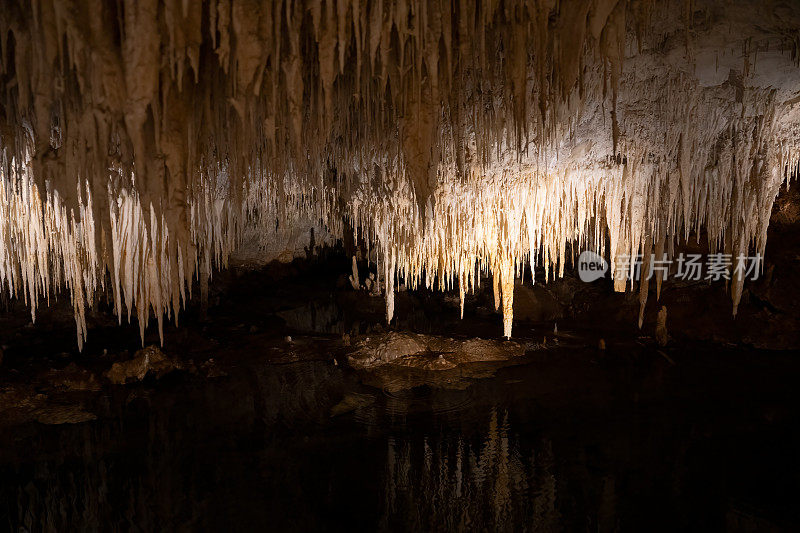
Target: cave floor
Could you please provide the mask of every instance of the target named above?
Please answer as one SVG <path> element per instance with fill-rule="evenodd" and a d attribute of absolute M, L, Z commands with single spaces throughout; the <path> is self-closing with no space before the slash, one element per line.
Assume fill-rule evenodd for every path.
<path fill-rule="evenodd" d="M 338 275 L 294 264 L 265 278 L 257 273 L 229 274 L 213 284 L 207 317 L 196 304 L 185 311 L 180 328 L 166 326 L 164 352 L 176 365 L 158 379 L 152 373 L 127 385 L 111 386 L 104 376 L 112 363 L 130 359 L 140 346 L 137 325 L 120 327 L 102 309 L 93 315 L 89 339 L 83 354 L 60 351 L 74 344 L 68 312 L 57 307 L 43 311 L 35 326 L 27 327 L 23 307 L 17 304 L 1 317 L 4 357 L 0 372 L 0 530 L 107 529 L 251 529 L 267 525 L 271 530 L 364 529 L 574 530 L 793 529 L 800 521 L 796 501 L 800 491 L 800 411 L 796 383 L 800 362 L 792 351 L 764 351 L 739 344 L 678 338 L 662 349 L 643 330 L 570 320 L 543 320 L 515 325 L 515 339 L 525 354 L 508 360 L 474 362 L 439 372 L 428 365 L 385 365 L 360 371 L 347 366 L 347 356 L 363 338 L 408 330 L 447 338 L 497 338 L 502 327 L 485 294 L 474 297 L 462 322 L 452 298 L 430 293 L 398 296 L 398 325 L 381 326 L 383 300 L 355 293 L 330 280 Z M 159 343 L 151 326 L 144 344 Z M 416 357 L 436 361 L 434 353 Z"/>

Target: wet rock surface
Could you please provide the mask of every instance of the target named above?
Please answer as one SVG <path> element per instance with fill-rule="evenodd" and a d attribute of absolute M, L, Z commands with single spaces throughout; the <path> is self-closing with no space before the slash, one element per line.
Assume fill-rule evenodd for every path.
<path fill-rule="evenodd" d="M 464 390 L 476 380 L 492 376 L 500 367 L 524 363 L 525 345 L 512 341 L 493 339 L 458 339 L 442 336 L 390 332 L 370 334 L 359 341 L 354 351 L 347 355 L 348 364 L 361 372 L 361 378 L 365 384 L 392 393 L 407 392 L 423 387 L 445 390 Z M 346 403 L 336 409 L 346 409 Z"/>
<path fill-rule="evenodd" d="M 348 356 L 348 362 L 356 368 L 366 368 L 391 362 L 401 357 L 418 355 L 428 351 L 426 336 L 414 334 L 391 332 L 385 335 L 378 335 L 367 337 L 359 343 L 356 351 Z"/>
<path fill-rule="evenodd" d="M 168 357 L 158 348 L 154 346 L 148 346 L 136 352 L 132 360 L 114 363 L 111 368 L 106 374 L 106 378 L 114 385 L 123 385 L 130 382 L 141 381 L 149 374 L 158 379 L 175 370 L 182 370 L 183 366 L 180 361 Z"/>
<path fill-rule="evenodd" d="M 361 369 L 370 368 L 389 363 L 393 363 L 404 366 L 415 366 L 432 370 L 453 368 L 460 364 L 476 362 L 495 361 L 503 361 L 522 356 L 525 351 L 524 346 L 516 342 L 491 339 L 473 339 L 459 340 L 449 337 L 394 332 L 383 334 L 373 334 L 360 341 L 354 352 L 348 355 L 347 360 L 353 367 Z"/>

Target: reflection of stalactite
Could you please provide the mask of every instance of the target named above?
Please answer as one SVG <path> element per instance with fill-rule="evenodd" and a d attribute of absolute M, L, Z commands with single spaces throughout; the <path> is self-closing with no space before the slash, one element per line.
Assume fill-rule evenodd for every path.
<path fill-rule="evenodd" d="M 345 322 L 339 307 L 333 302 L 328 302 L 320 303 L 313 301 L 304 306 L 280 312 L 278 315 L 285 320 L 288 327 L 299 331 L 323 333 L 332 333 L 341 334 L 345 333 Z"/>
<path fill-rule="evenodd" d="M 330 420 L 329 406 L 341 387 L 342 373 L 327 362 L 312 362 L 289 365 L 261 366 L 246 374 L 247 381 L 217 382 L 198 388 L 159 391 L 130 391 L 122 406 L 112 401 L 112 416 L 92 423 L 56 426 L 27 433 L 19 439 L 4 439 L 4 453 L 0 460 L 0 531 L 128 530 L 133 527 L 148 531 L 185 528 L 218 530 L 231 519 L 231 494 L 223 483 L 235 485 L 236 504 L 246 509 L 253 523 L 268 523 L 269 513 L 262 501 L 254 500 L 253 465 L 264 459 L 263 483 L 275 482 L 275 492 L 285 491 L 284 481 L 272 478 L 281 467 L 287 468 L 286 477 L 296 474 L 288 465 L 271 463 L 263 457 L 286 450 L 253 447 L 254 440 L 263 435 L 264 439 L 292 424 L 313 426 Z"/>
<path fill-rule="evenodd" d="M 619 525 L 617 521 L 617 500 L 615 482 L 614 477 L 608 476 L 602 479 L 603 485 L 599 504 L 597 525 L 599 531 L 614 531 L 619 530 Z"/>
<path fill-rule="evenodd" d="M 528 458 L 520 453 L 519 443 L 512 437 L 507 413 L 499 420 L 497 411 L 492 410 L 483 442 L 477 448 L 461 436 L 453 439 L 439 438 L 417 441 L 392 437 L 388 441 L 383 523 L 391 525 L 395 519 L 416 530 L 464 529 L 476 525 L 495 530 L 511 530 L 530 529 L 548 531 L 558 528 L 560 518 L 556 508 L 556 484 L 553 469 L 554 458 L 549 443 L 543 441 L 541 451 L 536 451 Z"/>
<path fill-rule="evenodd" d="M 541 519 L 537 524 L 536 529 L 540 531 L 552 530 L 546 525 L 557 523 L 560 517 L 556 508 L 557 488 L 555 473 L 553 469 L 555 460 L 551 442 L 546 441 L 532 459 L 531 464 L 536 470 L 536 478 L 538 482 L 533 500 L 533 514 Z M 544 527 L 537 525 L 542 523 Z"/>
<path fill-rule="evenodd" d="M 139 469 L 124 483 L 120 482 L 127 473 L 131 473 L 133 463 L 121 466 L 114 457 L 105 455 L 103 447 L 108 445 L 110 436 L 122 429 L 113 423 L 100 431 L 88 423 L 73 432 L 66 432 L 67 440 L 61 443 L 63 456 L 38 462 L 31 471 L 22 470 L 14 474 L 24 479 L 30 475 L 28 483 L 3 488 L 7 490 L 17 488 L 16 493 L 8 492 L 2 496 L 13 506 L 13 512 L 0 519 L 0 527 L 16 530 L 37 531 L 60 531 L 72 529 L 93 529 L 97 527 L 112 529 L 124 529 L 132 524 L 150 530 L 159 528 L 159 517 L 171 517 L 177 508 L 192 512 L 183 502 L 194 500 L 197 480 L 192 478 L 192 474 L 174 468 L 173 459 L 179 456 L 186 444 L 177 439 L 165 439 L 170 421 L 165 418 L 150 420 L 142 433 L 147 436 L 147 454 Z"/>

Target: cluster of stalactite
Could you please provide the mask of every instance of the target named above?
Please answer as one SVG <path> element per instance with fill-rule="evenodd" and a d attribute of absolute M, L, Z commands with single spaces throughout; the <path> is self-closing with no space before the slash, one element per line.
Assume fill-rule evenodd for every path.
<path fill-rule="evenodd" d="M 34 315 L 38 302 L 66 287 L 74 304 L 79 344 L 86 334 L 85 311 L 101 296 L 111 300 L 120 319 L 136 314 L 143 333 L 150 316 L 175 320 L 193 279 L 224 265 L 246 229 L 257 229 L 265 245 L 278 226 L 312 218 L 340 235 L 343 217 L 377 246 L 390 321 L 395 280 L 458 289 L 462 297 L 479 281 L 479 270 L 492 274 L 507 337 L 511 334 L 514 280 L 529 262 L 562 274 L 572 244 L 602 251 L 608 236 L 611 255 L 671 251 L 674 241 L 703 226 L 713 248 L 729 251 L 763 250 L 770 208 L 781 182 L 796 165 L 796 117 L 784 99 L 785 88 L 750 84 L 760 47 L 795 68 L 799 9 L 779 0 L 763 14 L 757 2 L 741 2 L 729 17 L 753 32 L 736 37 L 740 69 L 714 86 L 699 83 L 689 67 L 701 36 L 713 34 L 721 2 L 629 0 L 264 0 L 0 0 L 0 284 L 13 295 L 26 298 Z M 733 281 L 734 306 L 741 295 L 741 278 Z M 616 272 L 616 288 L 626 289 L 626 275 Z M 678 48 L 684 57 L 667 60 Z"/>

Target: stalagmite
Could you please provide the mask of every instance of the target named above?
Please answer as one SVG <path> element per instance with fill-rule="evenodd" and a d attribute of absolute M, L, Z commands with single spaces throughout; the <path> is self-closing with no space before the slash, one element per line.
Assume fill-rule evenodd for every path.
<path fill-rule="evenodd" d="M 357 263 L 356 256 L 352 256 L 352 264 L 351 268 L 352 272 L 349 276 L 349 280 L 352 288 L 356 290 L 360 290 L 361 286 L 359 278 L 359 273 Z"/>
<path fill-rule="evenodd" d="M 505 336 L 511 336 L 514 278 L 527 265 L 545 267 L 545 280 L 564 273 L 571 249 L 589 249 L 609 257 L 617 290 L 632 288 L 633 264 L 621 260 L 642 254 L 673 257 L 675 246 L 703 228 L 711 251 L 763 255 L 771 207 L 780 186 L 798 170 L 800 123 L 800 70 L 796 62 L 800 7 L 787 3 L 755 25 L 762 4 L 753 0 L 725 4 L 720 0 L 618 0 L 467 2 L 448 0 L 282 0 L 267 2 L 225 0 L 113 2 L 0 0 L 0 287 L 28 304 L 35 320 L 37 306 L 66 289 L 73 305 L 79 347 L 88 335 L 85 317 L 100 292 L 108 294 L 119 319 L 137 317 L 142 337 L 152 315 L 162 334 L 164 317 L 176 321 L 196 278 L 203 285 L 246 237 L 267 249 L 279 231 L 313 223 L 341 238 L 345 221 L 378 253 L 389 321 L 394 314 L 394 285 L 459 290 L 462 316 L 465 295 L 490 274 Z M 734 277 L 730 289 L 735 311 L 742 293 L 743 277 Z M 648 286 L 643 280 L 639 290 L 643 318 Z M 656 297 L 660 296 L 662 274 L 656 271 Z"/>

